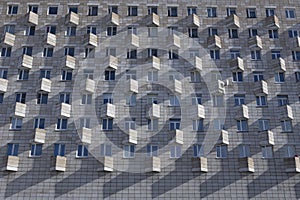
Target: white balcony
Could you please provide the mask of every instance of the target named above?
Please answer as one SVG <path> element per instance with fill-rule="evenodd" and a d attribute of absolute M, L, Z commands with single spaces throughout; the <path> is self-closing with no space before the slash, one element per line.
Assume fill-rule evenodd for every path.
<path fill-rule="evenodd" d="M 200 119 L 198 118 L 204 119 L 205 117 L 205 109 L 203 105 L 197 105 L 195 106 L 197 107 L 193 106 L 190 114 L 191 114 L 192 117 L 193 115 L 193 119 Z"/>
<path fill-rule="evenodd" d="M 43 129 L 36 128 L 34 131 L 34 135 L 33 142 L 38 143 L 44 144 L 45 142 L 46 135 L 46 131 L 47 130 Z"/>
<path fill-rule="evenodd" d="M 3 43 L 9 46 L 14 46 L 14 44 L 16 36 L 15 35 L 8 32 L 7 32 L 4 34 Z"/>
<path fill-rule="evenodd" d="M 97 47 L 98 45 L 98 40 L 97 35 L 96 35 L 92 33 L 88 33 L 90 34 L 85 34 L 84 37 L 84 43 L 87 47 L 87 45 L 90 46 Z"/>
<path fill-rule="evenodd" d="M 200 27 L 200 21 L 199 16 L 195 14 L 192 14 L 188 16 L 188 26 Z"/>
<path fill-rule="evenodd" d="M 152 120 L 152 118 L 157 118 L 155 119 L 160 118 L 160 105 L 156 104 L 152 104 L 150 108 L 149 109 L 149 116 Z"/>
<path fill-rule="evenodd" d="M 273 67 L 275 71 L 280 71 L 285 72 L 286 70 L 285 60 L 281 58 L 274 60 L 272 64 Z"/>
<path fill-rule="evenodd" d="M 67 158 L 64 156 L 52 156 L 51 159 L 51 169 L 49 170 L 53 171 L 57 171 L 64 172 L 66 171 L 66 164 Z"/>
<path fill-rule="evenodd" d="M 213 83 L 213 88 L 214 86 L 213 91 L 214 93 L 219 94 L 225 94 L 225 83 L 223 81 L 219 80 L 218 79 L 217 83 Z"/>
<path fill-rule="evenodd" d="M 298 35 L 297 37 L 291 38 L 292 42 L 292 45 L 293 49 L 298 50 L 300 49 L 300 38 Z"/>
<path fill-rule="evenodd" d="M 137 144 L 137 139 L 138 139 L 137 135 L 137 131 L 132 129 L 129 129 L 128 131 L 128 135 L 129 139 L 128 137 L 128 142 L 132 144 Z"/>
<path fill-rule="evenodd" d="M 287 105 L 283 105 L 285 106 L 280 106 L 279 109 L 281 119 L 290 119 L 290 120 L 294 119 L 293 115 L 293 111 L 291 106 Z"/>
<path fill-rule="evenodd" d="M 161 161 L 159 157 L 149 157 L 151 158 L 147 158 L 147 160 L 145 162 L 145 172 L 161 172 Z"/>
<path fill-rule="evenodd" d="M 20 103 L 21 102 L 16 102 L 15 107 L 14 115 L 20 117 L 25 117 L 26 113 L 26 106 L 27 108 L 26 104 Z"/>
<path fill-rule="evenodd" d="M 0 78 L 0 92 L 5 93 L 3 92 L 7 92 L 8 82 L 8 80 L 6 79 Z"/>
<path fill-rule="evenodd" d="M 207 42 L 208 49 L 209 48 L 218 48 L 218 49 L 222 48 L 221 42 L 221 38 L 219 36 L 215 35 L 208 37 Z"/>
<path fill-rule="evenodd" d="M 107 57 L 106 58 L 104 62 L 104 66 L 107 67 L 111 68 L 115 70 L 119 69 L 118 68 L 118 58 L 114 56 L 111 56 L 111 55 Z"/>
<path fill-rule="evenodd" d="M 5 169 L 5 170 L 10 171 L 16 171 L 14 172 L 18 171 L 19 163 L 19 157 L 17 156 L 7 156 L 6 164 Z"/>
<path fill-rule="evenodd" d="M 72 56 L 68 55 L 66 55 L 65 58 L 64 62 L 65 60 L 65 67 L 72 69 L 75 69 L 76 62 L 76 58 Z"/>
<path fill-rule="evenodd" d="M 240 158 L 238 159 L 239 165 L 239 172 L 255 172 L 254 165 L 254 163 L 253 158 L 249 157 L 244 157 L 246 158 Z"/>
<path fill-rule="evenodd" d="M 21 57 L 21 65 L 20 63 L 21 67 L 23 67 L 29 69 L 31 69 L 33 65 L 33 57 L 25 54 Z"/>
<path fill-rule="evenodd" d="M 241 105 L 237 107 L 236 116 L 235 114 L 235 119 L 249 119 L 249 117 L 248 106 L 244 105 Z"/>
<path fill-rule="evenodd" d="M 180 48 L 181 46 L 180 41 L 180 37 L 174 34 L 170 34 L 172 35 L 167 36 L 167 42 L 168 42 L 167 46 L 170 48 Z"/>
<path fill-rule="evenodd" d="M 148 26 L 160 26 L 160 20 L 158 15 L 154 13 L 153 13 L 149 15 L 148 14 L 147 25 Z"/>
<path fill-rule="evenodd" d="M 269 131 L 264 131 L 259 133 L 260 135 L 260 143 L 258 143 L 262 146 L 271 145 L 275 145 L 273 132 L 268 130 Z"/>
<path fill-rule="evenodd" d="M 244 63 L 242 58 L 238 57 L 236 59 L 232 59 L 230 62 L 230 65 L 231 69 L 237 71 L 235 70 L 244 71 Z"/>
<path fill-rule="evenodd" d="M 257 94 L 266 94 L 267 96 L 268 92 L 268 85 L 266 81 L 262 80 L 262 81 L 255 82 L 253 86 L 254 90 L 254 93 Z"/>
<path fill-rule="evenodd" d="M 289 158 L 284 158 L 285 173 L 286 172 L 298 172 L 299 174 L 300 170 L 300 162 L 299 157 L 291 157 Z"/>
<path fill-rule="evenodd" d="M 174 142 L 178 144 L 183 144 L 183 131 L 176 129 L 177 130 L 172 130 L 171 133 L 174 134 Z"/>
<path fill-rule="evenodd" d="M 137 81 L 133 79 L 130 79 L 126 81 L 127 91 L 128 92 L 138 93 L 138 81 Z"/>
<path fill-rule="evenodd" d="M 92 130 L 88 128 L 82 127 L 84 128 L 79 129 L 78 132 L 81 142 L 85 144 L 91 144 L 92 140 Z"/>
<path fill-rule="evenodd" d="M 79 24 L 79 15 L 77 13 L 71 12 L 67 14 L 66 17 L 66 23 L 69 24 L 67 23 L 72 24 L 78 26 Z"/>
<path fill-rule="evenodd" d="M 265 26 L 269 28 L 274 28 L 278 29 L 280 28 L 279 21 L 278 17 L 274 15 L 272 16 L 266 17 L 265 20 Z"/>
<path fill-rule="evenodd" d="M 70 104 L 62 103 L 59 105 L 59 115 L 60 117 L 64 117 L 69 118 L 71 115 L 71 106 Z"/>
<path fill-rule="evenodd" d="M 99 159 L 102 164 L 100 168 L 99 167 L 98 171 L 111 172 L 113 171 L 113 166 L 114 168 L 113 161 L 113 157 L 107 156 L 104 157 Z"/>
<path fill-rule="evenodd" d="M 129 48 L 138 48 L 139 46 L 139 36 L 138 36 L 134 34 L 128 34 L 126 37 L 126 43 Z"/>
<path fill-rule="evenodd" d="M 48 32 L 45 36 L 46 44 L 54 47 L 56 46 L 56 35 L 49 32 L 49 34 Z"/>
<path fill-rule="evenodd" d="M 208 172 L 207 158 L 205 157 L 194 157 L 196 158 L 192 158 L 192 171 L 195 172 Z"/>
<path fill-rule="evenodd" d="M 39 18 L 38 14 L 35 13 L 31 11 L 28 12 L 26 18 L 27 16 L 27 22 L 36 26 L 38 25 L 38 18 Z"/>
<path fill-rule="evenodd" d="M 262 49 L 262 41 L 261 37 L 257 36 L 255 36 L 250 38 L 249 37 L 248 44 L 249 48 L 255 48 Z"/>
<path fill-rule="evenodd" d="M 223 130 L 221 130 L 218 142 L 218 144 L 224 144 L 229 145 L 229 135 L 227 131 Z"/>
<path fill-rule="evenodd" d="M 82 86 L 81 87 L 84 92 L 90 93 L 94 93 L 95 91 L 95 85 L 96 85 L 94 80 L 92 80 L 88 78 L 86 80 L 82 82 Z"/>
<path fill-rule="evenodd" d="M 160 58 L 156 57 L 157 56 L 152 56 L 150 59 L 150 63 L 149 61 L 150 65 L 150 68 L 157 69 L 155 70 L 160 70 Z"/>
<path fill-rule="evenodd" d="M 106 117 L 111 118 L 115 118 L 115 109 L 116 111 L 115 105 L 108 103 L 107 104 L 103 104 L 100 109 L 101 109 L 101 117 L 104 118 Z"/>
<path fill-rule="evenodd" d="M 110 14 L 109 15 L 108 24 L 113 25 L 119 26 L 119 15 L 113 12 Z"/>
<path fill-rule="evenodd" d="M 194 68 L 199 71 L 202 71 L 203 64 L 202 59 L 196 56 L 194 57 L 194 61 L 193 65 L 194 63 Z"/>
<path fill-rule="evenodd" d="M 46 92 L 50 93 L 51 91 L 51 87 L 52 81 L 48 79 L 44 78 L 43 77 L 40 81 L 40 90 Z"/>
<path fill-rule="evenodd" d="M 227 17 L 226 16 L 225 23 L 228 28 L 229 27 L 239 28 L 240 26 L 240 21 L 238 16 L 234 14 L 231 15 Z"/>
<path fill-rule="evenodd" d="M 169 87 L 171 91 L 178 94 L 182 94 L 182 82 L 178 80 L 174 79 L 175 80 L 171 80 L 169 84 Z"/>

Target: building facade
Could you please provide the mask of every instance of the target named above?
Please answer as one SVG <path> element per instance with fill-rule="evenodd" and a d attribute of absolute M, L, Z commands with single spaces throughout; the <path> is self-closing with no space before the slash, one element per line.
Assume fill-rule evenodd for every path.
<path fill-rule="evenodd" d="M 298 155 L 300 151 L 300 28 L 299 24 L 300 4 L 297 0 L 273 1 L 250 0 L 243 2 L 230 0 L 212 1 L 110 1 L 61 0 L 57 1 L 12 1 L 2 0 L 0 4 L 1 24 L 0 91 L 1 169 L 0 174 L 1 180 L 0 195 L 1 199 L 150 199 L 249 199 L 300 199 L 300 163 Z"/>

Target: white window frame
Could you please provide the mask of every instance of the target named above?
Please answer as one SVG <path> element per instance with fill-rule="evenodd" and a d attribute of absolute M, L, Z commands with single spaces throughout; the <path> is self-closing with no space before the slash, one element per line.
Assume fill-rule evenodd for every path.
<path fill-rule="evenodd" d="M 35 143 L 31 145 L 31 148 L 29 153 L 29 157 L 40 157 L 42 155 L 42 151 L 43 145 L 41 144 L 37 144 Z M 41 148 L 40 151 L 40 153 L 36 151 L 39 150 L 36 148 Z"/>
<path fill-rule="evenodd" d="M 176 95 L 172 95 L 174 94 L 170 95 L 169 96 L 169 106 L 173 106 L 177 107 L 180 106 L 180 97 L 179 97 Z"/>
<path fill-rule="evenodd" d="M 112 145 L 110 144 L 104 143 L 100 145 L 100 156 L 104 157 L 107 156 L 111 157 L 112 155 Z"/>
<path fill-rule="evenodd" d="M 198 131 L 196 132 L 204 131 L 204 120 L 203 119 L 199 119 L 197 120 L 193 120 L 192 122 L 193 128 L 192 126 L 193 131 Z"/>
<path fill-rule="evenodd" d="M 23 121 L 23 119 L 18 117 L 12 117 L 11 120 L 10 129 L 17 130 L 18 130 L 22 129 Z"/>
<path fill-rule="evenodd" d="M 228 149 L 227 145 L 217 145 L 216 148 L 216 158 L 227 158 L 228 150 Z"/>
<path fill-rule="evenodd" d="M 262 146 L 262 158 L 264 159 L 273 158 L 273 146 Z"/>
<path fill-rule="evenodd" d="M 123 150 L 123 158 L 134 158 L 135 156 L 135 145 L 124 145 Z"/>
<path fill-rule="evenodd" d="M 148 72 L 148 79 L 146 79 L 150 82 L 154 82 L 158 81 L 158 71 L 156 70 L 151 70 L 149 71 Z"/>
<path fill-rule="evenodd" d="M 83 128 L 91 128 L 91 119 L 89 118 L 80 118 L 80 127 Z"/>
<path fill-rule="evenodd" d="M 270 126 L 269 123 L 270 125 L 270 120 L 268 119 L 259 119 L 258 121 L 259 123 L 259 127 L 260 131 L 265 131 L 270 130 Z"/>
<path fill-rule="evenodd" d="M 237 131 L 241 132 L 248 131 L 248 120 L 243 119 L 241 120 L 236 120 L 237 124 Z"/>
<path fill-rule="evenodd" d="M 67 130 L 68 128 L 68 119 L 64 118 L 59 118 L 57 119 L 56 130 Z"/>
<path fill-rule="evenodd" d="M 77 145 L 76 156 L 76 158 L 87 158 L 89 155 L 88 146 L 82 144 L 78 144 L 80 145 Z"/>
<path fill-rule="evenodd" d="M 158 119 L 148 119 L 148 131 L 157 131 L 158 129 Z"/>
<path fill-rule="evenodd" d="M 256 97 L 256 105 L 259 106 L 267 106 L 268 105 L 267 100 L 267 96 L 265 95 L 259 95 L 257 96 Z"/>
<path fill-rule="evenodd" d="M 170 147 L 170 158 L 180 158 L 182 153 L 181 150 L 181 146 L 177 145 L 174 145 Z"/>
<path fill-rule="evenodd" d="M 103 118 L 102 121 L 102 130 L 107 130 L 105 131 L 113 130 L 113 119 L 111 118 Z M 111 122 L 111 127 L 109 127 L 110 125 Z"/>
<path fill-rule="evenodd" d="M 158 145 L 147 145 L 147 156 L 150 157 L 157 157 L 159 154 L 159 149 Z"/>
<path fill-rule="evenodd" d="M 82 105 L 92 104 L 92 94 L 82 94 L 81 102 L 81 106 Z"/>
<path fill-rule="evenodd" d="M 240 145 L 239 148 L 239 157 L 242 158 L 250 157 L 250 149 L 249 145 Z"/>
<path fill-rule="evenodd" d="M 281 126 L 282 132 L 292 132 L 293 130 L 292 120 L 282 120 L 281 122 Z"/>

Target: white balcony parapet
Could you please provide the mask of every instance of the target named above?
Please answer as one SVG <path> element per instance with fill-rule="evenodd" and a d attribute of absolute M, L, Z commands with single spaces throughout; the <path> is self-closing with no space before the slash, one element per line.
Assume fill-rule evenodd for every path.
<path fill-rule="evenodd" d="M 46 92 L 50 93 L 51 91 L 51 89 L 52 81 L 46 78 L 42 78 L 40 81 L 40 90 Z"/>
<path fill-rule="evenodd" d="M 233 70 L 237 70 L 244 71 L 244 63 L 242 58 L 238 57 L 237 58 L 230 61 L 230 66 L 232 69 Z"/>
<path fill-rule="evenodd" d="M 34 134 L 33 142 L 35 143 L 39 143 L 44 144 L 45 142 L 46 135 L 46 131 L 47 130 L 43 129 L 36 128 Z"/>
<path fill-rule="evenodd" d="M 266 17 L 265 22 L 266 27 L 272 28 L 276 28 L 276 29 L 280 28 L 279 20 L 277 16 L 275 15 L 271 15 L 273 16 Z"/>
<path fill-rule="evenodd" d="M 68 23 L 78 26 L 79 24 L 79 15 L 77 13 L 71 12 L 67 14 L 66 17 L 66 23 Z"/>
<path fill-rule="evenodd" d="M 109 156 L 104 156 L 106 157 L 103 157 L 99 159 L 101 163 L 101 165 L 98 170 L 98 171 L 111 172 L 114 170 L 114 161 L 113 157 Z"/>
<path fill-rule="evenodd" d="M 160 118 L 160 105 L 156 104 L 152 104 L 149 110 L 149 117 L 152 118 Z"/>
<path fill-rule="evenodd" d="M 192 158 L 192 171 L 195 172 L 208 172 L 207 158 L 205 157 L 194 157 L 196 158 Z"/>
<path fill-rule="evenodd" d="M 115 105 L 108 103 L 107 104 L 103 104 L 101 107 L 101 117 L 104 118 L 104 117 L 115 118 L 115 109 L 116 111 Z"/>
<path fill-rule="evenodd" d="M 208 49 L 209 48 L 216 48 L 220 49 L 222 48 L 221 39 L 219 36 L 215 35 L 208 37 L 207 42 Z"/>
<path fill-rule="evenodd" d="M 256 36 L 249 38 L 248 43 L 249 48 L 255 48 L 262 49 L 263 45 L 262 47 L 262 41 L 261 37 L 260 37 L 256 35 Z"/>
<path fill-rule="evenodd" d="M 92 140 L 92 130 L 89 128 L 82 127 L 82 128 L 78 130 L 78 132 L 81 142 L 85 144 L 91 144 Z"/>
<path fill-rule="evenodd" d="M 159 157 L 153 156 L 154 157 L 147 158 L 147 160 L 145 162 L 145 172 L 161 172 L 161 161 Z"/>
<path fill-rule="evenodd" d="M 248 106 L 244 105 L 241 105 L 237 107 L 237 110 L 235 118 L 238 119 L 249 119 L 249 117 Z"/>
<path fill-rule="evenodd" d="M 134 34 L 128 34 L 126 37 L 126 42 L 128 45 L 128 47 L 133 48 L 138 48 L 139 46 L 139 36 L 138 36 Z"/>
<path fill-rule="evenodd" d="M 110 13 L 108 17 L 109 17 L 108 24 L 119 26 L 119 17 L 120 19 L 119 15 L 113 12 L 111 13 Z"/>
<path fill-rule="evenodd" d="M 66 166 L 67 158 L 64 156 L 52 156 L 51 159 L 51 166 L 50 170 L 52 171 L 56 171 L 65 172 L 66 170 Z"/>
<path fill-rule="evenodd" d="M 227 131 L 223 130 L 221 130 L 218 142 L 218 144 L 224 144 L 229 145 L 229 136 Z"/>
<path fill-rule="evenodd" d="M 62 103 L 61 103 L 59 107 L 59 113 L 60 117 L 64 117 L 69 118 L 71 115 L 71 106 L 70 104 Z"/>
<path fill-rule="evenodd" d="M 268 131 L 263 131 L 259 133 L 260 135 L 260 143 L 258 143 L 262 146 L 271 145 L 275 145 L 274 139 L 274 135 L 272 131 L 266 130 Z"/>
<path fill-rule="evenodd" d="M 65 67 L 72 69 L 75 69 L 76 62 L 76 58 L 72 56 L 68 55 L 66 55 L 65 58 Z"/>
<path fill-rule="evenodd" d="M 299 173 L 300 171 L 300 161 L 299 157 L 291 157 L 289 158 L 284 158 L 285 173 L 286 172 L 295 172 Z"/>
<path fill-rule="evenodd" d="M 138 81 L 137 81 L 133 79 L 129 79 L 126 84 L 127 84 L 128 89 L 126 90 L 129 92 L 138 93 Z"/>
<path fill-rule="evenodd" d="M 38 18 L 39 18 L 38 14 L 35 13 L 31 11 L 30 10 L 27 14 L 27 22 L 36 26 L 38 25 Z"/>
<path fill-rule="evenodd" d="M 149 15 L 148 14 L 147 26 L 154 26 L 152 25 L 156 26 L 160 26 L 160 20 L 158 15 L 154 13 L 153 13 Z"/>
<path fill-rule="evenodd" d="M 128 142 L 132 144 L 137 144 L 137 139 L 138 139 L 137 135 L 137 131 L 132 129 L 129 129 L 128 132 L 129 137 Z"/>
<path fill-rule="evenodd" d="M 243 157 L 245 158 L 240 158 L 238 159 L 239 165 L 239 172 L 255 172 L 254 165 L 254 163 L 253 158 L 249 157 Z"/>
<path fill-rule="evenodd" d="M 280 115 L 281 119 L 290 119 L 290 120 L 294 119 L 293 115 L 293 111 L 291 106 L 289 105 L 283 105 L 285 106 L 280 106 L 279 111 L 280 111 Z"/>
<path fill-rule="evenodd" d="M 16 36 L 15 35 L 8 32 L 7 32 L 4 34 L 3 43 L 9 46 L 14 46 L 14 44 Z"/>
<path fill-rule="evenodd" d="M 283 58 L 279 58 L 279 59 L 274 60 L 272 64 L 273 67 L 275 71 L 281 71 L 285 72 L 286 70 L 285 60 Z"/>
<path fill-rule="evenodd" d="M 6 79 L 0 78 L 0 92 L 5 93 L 3 92 L 7 92 L 8 82 L 8 80 Z"/>
<path fill-rule="evenodd" d="M 95 91 L 95 81 L 91 79 L 87 78 L 86 80 L 82 82 L 82 86 L 81 87 L 84 92 L 90 93 L 94 93 Z"/>
<path fill-rule="evenodd" d="M 111 56 L 111 55 L 107 57 L 104 62 L 104 66 L 107 67 L 111 68 L 115 70 L 119 69 L 118 68 L 118 58 L 114 56 Z"/>
<path fill-rule="evenodd" d="M 56 35 L 49 32 L 47 34 L 46 32 L 45 38 L 46 44 L 54 47 L 56 46 Z"/>
<path fill-rule="evenodd" d="M 31 69 L 33 65 L 33 57 L 25 54 L 21 57 L 21 65 L 20 63 L 21 67 L 23 67 L 29 69 Z"/>
<path fill-rule="evenodd" d="M 170 34 L 172 35 L 167 36 L 167 40 L 168 44 L 167 46 L 171 48 L 180 48 L 181 46 L 180 41 L 180 37 L 175 34 Z"/>
<path fill-rule="evenodd" d="M 267 96 L 268 92 L 268 85 L 266 81 L 262 80 L 261 81 L 255 82 L 254 85 L 254 93 L 257 94 L 266 94 Z"/>
<path fill-rule="evenodd" d="M 226 16 L 225 23 L 228 27 L 232 27 L 239 28 L 240 26 L 240 21 L 238 16 L 234 14 L 231 15 L 227 17 Z"/>
<path fill-rule="evenodd" d="M 178 80 L 174 79 L 175 80 L 171 80 L 169 84 L 170 85 L 169 88 L 170 88 L 172 92 L 179 94 L 182 94 L 182 82 Z"/>
<path fill-rule="evenodd" d="M 26 104 L 20 103 L 21 102 L 16 102 L 15 107 L 14 115 L 20 117 L 25 117 L 26 113 L 26 106 L 27 108 Z"/>
<path fill-rule="evenodd" d="M 188 16 L 188 24 L 189 26 L 193 26 L 200 27 L 200 21 L 199 16 L 195 14 L 192 14 Z"/>
<path fill-rule="evenodd" d="M 88 33 L 90 34 L 85 34 L 84 37 L 84 43 L 85 45 L 89 45 L 95 47 L 99 46 L 98 45 L 98 39 L 97 35 L 96 35 L 92 33 Z"/>
<path fill-rule="evenodd" d="M 10 171 L 16 171 L 14 172 L 18 171 L 19 163 L 19 157 L 17 156 L 12 156 L 11 155 L 7 156 L 7 158 L 6 163 L 5 170 Z"/>

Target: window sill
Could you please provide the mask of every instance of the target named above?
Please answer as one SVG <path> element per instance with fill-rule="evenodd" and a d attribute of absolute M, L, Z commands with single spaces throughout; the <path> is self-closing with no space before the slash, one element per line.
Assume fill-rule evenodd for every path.
<path fill-rule="evenodd" d="M 293 133 L 293 131 L 282 131 L 279 133 Z"/>
<path fill-rule="evenodd" d="M 15 128 L 10 128 L 9 131 L 21 131 L 23 129 L 19 128 L 21 129 Z"/>
<path fill-rule="evenodd" d="M 53 131 L 58 132 L 63 132 L 69 130 L 67 129 L 56 129 Z"/>
<path fill-rule="evenodd" d="M 40 155 L 36 156 L 32 155 L 27 156 L 30 158 L 40 158 L 42 156 Z"/>
<path fill-rule="evenodd" d="M 265 105 L 257 105 L 256 108 L 267 108 L 269 106 Z"/>
<path fill-rule="evenodd" d="M 86 159 L 90 157 L 88 156 L 77 156 L 74 158 L 79 159 Z"/>
<path fill-rule="evenodd" d="M 249 132 L 249 130 L 237 130 L 237 133 L 242 133 Z"/>

